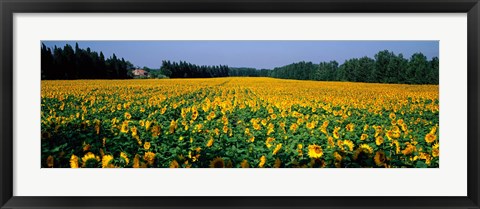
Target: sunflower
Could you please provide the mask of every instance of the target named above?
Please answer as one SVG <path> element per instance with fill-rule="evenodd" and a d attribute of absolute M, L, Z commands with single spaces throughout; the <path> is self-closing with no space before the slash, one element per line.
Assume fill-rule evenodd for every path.
<path fill-rule="evenodd" d="M 392 145 L 395 145 L 396 149 L 396 154 L 399 154 L 400 152 L 400 145 L 398 141 L 397 140 L 393 140 L 392 143 Z"/>
<path fill-rule="evenodd" d="M 253 143 L 255 139 L 255 137 L 253 136 L 249 138 L 249 141 Z"/>
<path fill-rule="evenodd" d="M 362 144 L 361 146 L 360 144 L 360 148 L 364 151 L 363 152 L 370 154 L 374 153 L 373 152 L 373 148 L 371 147 L 367 144 Z"/>
<path fill-rule="evenodd" d="M 140 168 L 140 157 L 137 153 L 134 158 L 133 164 L 133 168 Z"/>
<path fill-rule="evenodd" d="M 376 137 L 383 133 L 383 130 L 381 126 L 376 126 L 375 129 L 375 137 Z"/>
<path fill-rule="evenodd" d="M 383 137 L 381 136 L 377 136 L 375 141 L 377 146 L 381 145 L 384 141 Z"/>
<path fill-rule="evenodd" d="M 124 160 L 122 161 L 125 161 L 125 165 L 128 165 L 129 163 L 129 159 L 126 153 L 122 152 L 120 154 L 120 158 Z"/>
<path fill-rule="evenodd" d="M 152 131 L 152 137 L 159 136 L 161 132 L 160 131 L 160 127 L 156 125 L 155 124 L 152 128 L 151 133 Z M 147 123 L 148 125 L 148 122 Z"/>
<path fill-rule="evenodd" d="M 53 168 L 54 164 L 54 159 L 52 155 L 50 155 L 49 157 L 48 155 L 47 162 L 47 166 L 51 168 Z"/>
<path fill-rule="evenodd" d="M 145 142 L 144 145 L 143 144 L 145 150 L 149 150 L 151 146 L 151 143 L 149 142 Z"/>
<path fill-rule="evenodd" d="M 127 120 L 131 119 L 131 114 L 127 112 L 124 114 L 124 115 Z"/>
<path fill-rule="evenodd" d="M 114 159 L 112 155 L 104 155 L 102 159 L 102 168 L 112 168 L 115 166 L 112 163 L 112 162 Z"/>
<path fill-rule="evenodd" d="M 296 132 L 297 128 L 298 130 L 298 125 L 295 123 L 294 123 L 290 126 L 290 130 L 293 130 L 291 131 Z"/>
<path fill-rule="evenodd" d="M 307 129 L 311 129 L 310 130 L 314 128 L 315 128 L 315 123 L 313 122 L 308 122 L 310 123 L 306 123 L 306 124 Z"/>
<path fill-rule="evenodd" d="M 128 128 L 128 121 L 127 123 L 126 121 L 122 123 L 121 130 L 119 130 L 123 133 L 128 133 L 129 129 Z"/>
<path fill-rule="evenodd" d="M 196 120 L 198 117 L 198 112 L 196 108 L 195 108 L 192 113 L 192 120 Z"/>
<path fill-rule="evenodd" d="M 362 134 L 360 138 L 361 141 L 362 139 L 362 141 L 368 138 L 368 135 L 366 134 Z"/>
<path fill-rule="evenodd" d="M 134 137 L 138 135 L 137 129 L 134 125 L 131 129 L 132 135 L 132 137 Z"/>
<path fill-rule="evenodd" d="M 333 133 L 333 135 L 335 139 L 339 139 L 340 137 L 339 132 L 337 132 L 341 129 L 339 127 L 335 127 Z"/>
<path fill-rule="evenodd" d="M 179 168 L 180 166 L 178 162 L 174 159 L 171 163 L 170 162 L 169 168 Z"/>
<path fill-rule="evenodd" d="M 377 151 L 374 158 L 375 164 L 378 166 L 383 166 L 385 164 L 386 156 L 384 152 L 382 151 Z"/>
<path fill-rule="evenodd" d="M 342 157 L 338 152 L 334 152 L 334 155 L 335 161 L 342 161 Z"/>
<path fill-rule="evenodd" d="M 303 145 L 302 144 L 298 144 L 297 147 L 297 151 L 299 156 L 302 156 L 303 154 Z"/>
<path fill-rule="evenodd" d="M 318 158 L 322 157 L 323 153 L 323 151 L 321 147 L 321 146 L 314 144 L 313 145 L 309 145 L 308 148 L 309 151 L 308 152 L 309 157 L 312 158 L 318 159 Z"/>
<path fill-rule="evenodd" d="M 397 122 L 397 124 L 402 125 L 404 124 L 404 120 L 402 119 L 398 119 Z"/>
<path fill-rule="evenodd" d="M 145 123 L 145 130 L 148 131 L 152 123 L 153 122 L 151 122 L 147 120 Z"/>
<path fill-rule="evenodd" d="M 373 149 L 367 144 L 363 144 L 359 146 L 354 153 L 353 159 L 356 160 L 357 160 L 362 153 L 366 154 L 368 155 L 373 153 Z"/>
<path fill-rule="evenodd" d="M 427 143 L 431 143 L 435 141 L 437 137 L 434 133 L 433 135 L 431 131 L 430 133 L 429 133 L 425 136 L 425 140 Z"/>
<path fill-rule="evenodd" d="M 275 120 L 277 117 L 277 115 L 275 114 L 271 114 L 270 116 L 272 120 Z"/>
<path fill-rule="evenodd" d="M 397 121 L 396 120 L 392 120 L 391 122 L 391 126 L 392 124 L 393 126 L 397 124 Z"/>
<path fill-rule="evenodd" d="M 213 118 L 217 117 L 216 116 L 215 112 L 211 111 L 213 112 L 210 112 L 209 117 L 213 119 Z"/>
<path fill-rule="evenodd" d="M 173 120 L 172 120 L 169 127 L 169 131 L 170 133 L 174 133 L 176 128 L 177 128 L 177 121 Z"/>
<path fill-rule="evenodd" d="M 411 145 L 412 144 L 407 144 L 406 148 L 402 151 L 401 151 L 404 155 L 408 155 L 412 154 L 415 150 L 415 146 Z"/>
<path fill-rule="evenodd" d="M 273 152 L 273 155 L 276 155 L 282 147 L 282 146 L 281 142 L 280 144 L 277 144 Z"/>
<path fill-rule="evenodd" d="M 392 120 L 395 120 L 396 118 L 395 112 L 394 114 L 393 112 L 389 114 L 389 118 Z"/>
<path fill-rule="evenodd" d="M 258 167 L 263 168 L 266 162 L 266 157 L 265 156 L 261 156 L 260 161 Z"/>
<path fill-rule="evenodd" d="M 350 123 L 351 124 L 347 124 L 346 129 L 348 131 L 352 132 L 354 129 L 354 124 Z"/>
<path fill-rule="evenodd" d="M 225 163 L 223 159 L 219 157 L 217 157 L 213 159 L 210 163 L 210 168 L 223 168 L 225 167 Z"/>
<path fill-rule="evenodd" d="M 241 164 L 241 168 L 249 168 L 249 164 L 247 160 L 244 159 L 241 163 L 240 166 Z"/>
<path fill-rule="evenodd" d="M 353 151 L 354 147 L 354 143 L 352 141 L 348 140 L 344 140 L 342 146 L 344 145 L 348 146 L 349 150 L 352 151 Z"/>
<path fill-rule="evenodd" d="M 432 127 L 432 128 L 430 132 L 430 134 L 434 135 L 436 133 L 437 129 L 437 127 L 436 126 Z"/>
<path fill-rule="evenodd" d="M 335 143 L 333 137 L 329 136 L 327 140 L 328 140 L 328 142 L 331 147 L 335 147 Z"/>
<path fill-rule="evenodd" d="M 82 157 L 82 167 L 92 168 L 97 167 L 98 163 L 100 160 L 100 158 L 91 152 L 88 152 L 88 153 L 83 156 L 85 157 Z"/>
<path fill-rule="evenodd" d="M 269 136 L 266 140 L 265 145 L 266 143 L 267 148 L 271 148 L 269 147 L 274 146 L 272 144 L 275 139 L 276 138 L 270 137 Z"/>
<path fill-rule="evenodd" d="M 224 133 L 228 133 L 229 128 L 227 127 L 229 126 L 223 126 L 223 130 L 222 128 L 223 132 Z"/>
<path fill-rule="evenodd" d="M 206 146 L 209 147 L 211 147 L 212 146 L 214 142 L 213 138 L 209 138 L 211 139 L 208 141 Z"/>
<path fill-rule="evenodd" d="M 148 162 L 147 163 L 150 165 L 153 165 L 155 158 L 155 153 L 151 152 L 146 152 L 144 156 L 144 160 Z"/>
<path fill-rule="evenodd" d="M 73 168 L 79 168 L 79 164 L 78 162 L 79 158 L 75 155 L 72 154 L 71 158 L 70 159 L 70 167 Z"/>
<path fill-rule="evenodd" d="M 432 146 L 432 156 L 434 157 L 438 157 L 439 155 L 439 145 L 440 144 L 436 143 Z"/>

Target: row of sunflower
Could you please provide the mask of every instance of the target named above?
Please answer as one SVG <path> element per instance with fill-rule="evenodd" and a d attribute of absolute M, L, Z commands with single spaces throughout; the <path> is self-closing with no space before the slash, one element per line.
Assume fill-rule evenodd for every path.
<path fill-rule="evenodd" d="M 198 168 L 215 167 L 238 168 L 295 168 L 332 167 L 340 168 L 375 167 L 382 168 L 439 167 L 439 118 L 438 85 L 399 85 L 285 80 L 268 78 L 216 78 L 212 79 L 119 80 L 42 81 L 42 144 L 42 167 L 69 168 L 169 168 Z"/>

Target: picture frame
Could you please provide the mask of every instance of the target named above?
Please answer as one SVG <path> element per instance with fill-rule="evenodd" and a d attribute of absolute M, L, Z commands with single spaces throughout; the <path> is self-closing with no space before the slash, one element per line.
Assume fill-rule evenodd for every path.
<path fill-rule="evenodd" d="M 478 0 L 422 0 L 406 1 L 386 0 L 382 1 L 368 0 L 340 0 L 336 1 L 320 0 L 297 1 L 293 0 L 259 0 L 255 1 L 237 0 L 226 1 L 216 0 L 147 0 L 138 2 L 133 0 L 97 0 L 87 1 L 41 0 L 36 1 L 26 0 L 11 1 L 7 0 L 0 0 L 1 18 L 1 48 L 0 63 L 2 67 L 0 90 L 0 115 L 1 121 L 0 134 L 1 138 L 0 149 L 0 204 L 1 208 L 148 208 L 209 208 L 213 207 L 232 208 L 368 208 L 376 207 L 387 208 L 480 208 L 479 183 L 479 133 L 478 129 L 480 76 L 478 72 L 480 70 L 479 35 L 480 5 Z M 13 112 L 14 107 L 13 70 L 13 13 L 203 13 L 211 13 L 468 13 L 468 18 L 468 136 L 468 195 L 464 197 L 364 197 L 360 196 L 350 197 L 282 197 L 267 196 L 257 197 L 215 197 L 209 196 L 187 197 L 116 197 L 112 196 L 96 197 L 25 197 L 13 195 L 13 183 L 15 179 L 13 172 L 13 142 L 14 138 L 13 129 Z"/>

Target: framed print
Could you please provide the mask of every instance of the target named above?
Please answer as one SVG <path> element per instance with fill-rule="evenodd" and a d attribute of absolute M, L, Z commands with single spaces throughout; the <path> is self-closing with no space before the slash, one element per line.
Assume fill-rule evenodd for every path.
<path fill-rule="evenodd" d="M 477 0 L 457 1 L 320 1 L 160 1 L 115 1 L 1 1 L 2 19 L 1 46 L 1 127 L 0 200 L 2 208 L 139 208 L 204 208 L 209 207 L 242 208 L 372 208 L 478 208 L 478 114 L 479 6 Z"/>

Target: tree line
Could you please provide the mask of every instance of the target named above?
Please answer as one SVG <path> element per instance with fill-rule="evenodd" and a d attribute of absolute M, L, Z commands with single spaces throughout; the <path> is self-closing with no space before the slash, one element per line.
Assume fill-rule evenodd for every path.
<path fill-rule="evenodd" d="M 225 77 L 229 77 L 229 68 L 227 65 L 209 66 L 204 65 L 200 66 L 183 61 L 177 62 L 173 62 L 164 60 L 160 69 L 160 72 L 164 75 L 171 78 L 202 78 Z"/>
<path fill-rule="evenodd" d="M 345 81 L 360 82 L 383 83 L 429 84 L 439 84 L 439 61 L 438 57 L 433 57 L 430 61 L 421 53 L 415 53 L 408 59 L 404 58 L 402 54 L 395 55 L 394 53 L 387 50 L 378 52 L 373 58 L 366 57 L 358 58 L 354 58 L 347 60 L 341 65 L 336 61 L 324 62 L 317 64 L 310 62 L 302 62 L 290 64 L 282 67 L 274 68 L 268 76 L 276 78 L 307 80 L 332 81 Z"/>
<path fill-rule="evenodd" d="M 74 49 L 71 45 L 67 44 L 62 48 L 56 46 L 52 49 L 47 47 L 42 42 L 41 51 L 41 75 L 43 80 L 67 79 L 125 79 L 133 77 L 131 71 L 135 66 L 130 62 L 123 59 L 125 58 L 119 58 L 114 54 L 110 57 L 105 59 L 103 52 L 97 53 L 89 48 L 85 49 L 80 49 L 77 42 Z"/>

